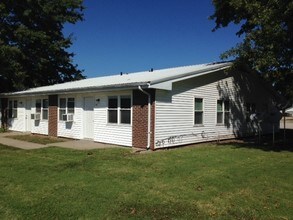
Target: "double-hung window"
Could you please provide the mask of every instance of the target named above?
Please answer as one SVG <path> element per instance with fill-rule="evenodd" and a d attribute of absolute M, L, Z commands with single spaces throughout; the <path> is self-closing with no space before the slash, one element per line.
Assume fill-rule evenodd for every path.
<path fill-rule="evenodd" d="M 108 97 L 108 123 L 121 124 L 131 124 L 131 96 L 112 96 Z"/>
<path fill-rule="evenodd" d="M 17 117 L 18 101 L 16 100 L 9 100 L 8 107 L 8 114 L 9 118 L 17 118 Z"/>
<path fill-rule="evenodd" d="M 42 104 L 42 100 L 41 99 L 37 99 L 35 104 L 37 105 L 35 105 L 36 109 L 36 113 L 37 113 L 41 114 Z"/>
<path fill-rule="evenodd" d="M 225 100 L 224 103 L 224 121 L 225 125 L 226 125 L 230 124 L 230 104 L 229 100 Z"/>
<path fill-rule="evenodd" d="M 35 106 L 35 110 L 36 108 L 35 112 L 38 114 L 41 114 L 42 115 L 42 119 L 44 120 L 48 120 L 48 99 L 36 99 Z"/>
<path fill-rule="evenodd" d="M 194 101 L 194 124 L 197 125 L 202 125 L 203 123 L 203 99 L 201 98 L 195 98 Z"/>
<path fill-rule="evenodd" d="M 217 124 L 225 124 L 225 125 L 229 124 L 230 118 L 230 104 L 229 100 L 217 100 Z"/>
<path fill-rule="evenodd" d="M 109 97 L 108 100 L 108 123 L 117 123 L 118 121 L 118 97 L 116 96 L 114 97 Z"/>
<path fill-rule="evenodd" d="M 60 98 L 59 101 L 59 120 L 62 121 L 63 121 L 63 115 L 66 114 L 74 114 L 75 104 L 75 99 L 73 98 Z"/>
<path fill-rule="evenodd" d="M 223 100 L 217 100 L 217 124 L 223 124 L 223 111 L 224 113 L 223 104 Z"/>
<path fill-rule="evenodd" d="M 121 96 L 120 99 L 120 123 L 123 124 L 130 124 L 131 118 L 131 97 L 129 96 Z"/>
<path fill-rule="evenodd" d="M 42 119 L 44 120 L 48 120 L 48 99 L 43 99 L 42 102 Z"/>

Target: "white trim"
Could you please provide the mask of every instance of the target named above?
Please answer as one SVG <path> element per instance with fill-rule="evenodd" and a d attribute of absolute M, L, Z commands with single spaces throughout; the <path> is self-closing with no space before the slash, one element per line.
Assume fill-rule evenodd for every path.
<path fill-rule="evenodd" d="M 133 98 L 132 94 L 122 94 L 120 95 L 108 95 L 107 98 L 107 119 L 106 125 L 121 126 L 132 126 L 132 122 L 133 108 Z M 122 111 L 121 104 L 121 97 L 130 97 L 130 123 L 121 123 L 121 109 Z M 114 97 L 117 98 L 117 123 L 110 123 L 109 120 L 109 99 Z M 115 108 L 112 109 L 115 110 Z M 111 108 L 110 109 L 111 111 Z"/>
<path fill-rule="evenodd" d="M 199 96 L 193 96 L 193 126 L 196 127 L 202 127 L 204 126 L 204 122 L 205 116 L 204 118 L 205 106 L 205 102 L 203 97 Z M 195 124 L 195 99 L 202 99 L 202 123 L 200 124 Z"/>

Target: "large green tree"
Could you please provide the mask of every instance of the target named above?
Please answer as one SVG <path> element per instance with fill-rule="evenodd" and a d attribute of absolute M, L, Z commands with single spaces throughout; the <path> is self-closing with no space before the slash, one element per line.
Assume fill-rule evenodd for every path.
<path fill-rule="evenodd" d="M 74 54 L 67 51 L 72 44 L 72 36 L 64 36 L 63 31 L 64 24 L 69 23 L 73 24 L 83 19 L 83 9 L 82 0 L 0 0 L 0 92 L 14 91 L 21 90 L 32 87 L 47 85 L 84 78 L 82 73 L 72 61 Z"/>
<path fill-rule="evenodd" d="M 215 7 L 215 12 L 210 18 L 215 20 L 216 25 L 214 31 L 220 28 L 225 27 L 232 23 L 239 25 L 239 30 L 236 34 L 243 37 L 243 41 L 221 55 L 223 59 L 231 58 L 235 58 L 237 65 L 245 63 L 254 70 L 258 72 L 262 77 L 272 84 L 274 88 L 288 100 L 292 102 L 293 98 L 293 83 L 292 62 L 293 58 L 292 53 L 292 42 L 293 0 L 287 0 L 212 0 Z"/>

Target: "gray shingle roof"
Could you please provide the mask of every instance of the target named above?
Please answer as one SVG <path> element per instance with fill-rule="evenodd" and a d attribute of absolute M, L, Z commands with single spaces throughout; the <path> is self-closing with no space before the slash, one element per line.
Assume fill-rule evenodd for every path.
<path fill-rule="evenodd" d="M 230 62 L 224 62 L 222 63 L 212 63 L 179 67 L 164 69 L 150 71 L 146 71 L 126 74 L 122 74 L 92 78 L 69 82 L 57 84 L 53 85 L 34 88 L 23 91 L 5 94 L 6 95 L 14 96 L 25 95 L 61 93 L 71 92 L 86 91 L 95 91 L 117 89 L 129 88 L 133 88 L 138 86 L 142 86 L 152 88 L 159 88 L 155 85 L 174 80 L 179 80 L 186 77 L 194 77 L 200 75 L 225 69 L 231 66 L 233 64 Z"/>

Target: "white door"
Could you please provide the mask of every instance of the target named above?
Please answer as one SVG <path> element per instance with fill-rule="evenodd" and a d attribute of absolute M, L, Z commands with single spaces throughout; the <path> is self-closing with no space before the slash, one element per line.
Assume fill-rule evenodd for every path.
<path fill-rule="evenodd" d="M 84 138 L 86 138 L 93 139 L 94 137 L 94 103 L 94 99 L 91 97 L 88 97 L 84 98 L 84 118 L 83 122 L 84 126 Z"/>
<path fill-rule="evenodd" d="M 25 113 L 25 119 L 26 131 L 31 132 L 31 100 L 26 100 Z"/>

